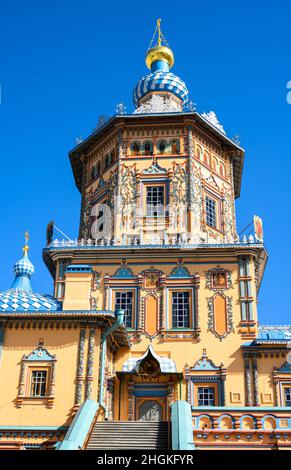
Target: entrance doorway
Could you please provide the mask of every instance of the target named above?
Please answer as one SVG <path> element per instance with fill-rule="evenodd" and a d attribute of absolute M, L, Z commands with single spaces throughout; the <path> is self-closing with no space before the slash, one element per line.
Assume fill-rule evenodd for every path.
<path fill-rule="evenodd" d="M 138 420 L 141 421 L 151 421 L 155 422 L 164 420 L 163 419 L 163 407 L 159 401 L 155 400 L 145 400 L 140 406 L 138 410 Z"/>

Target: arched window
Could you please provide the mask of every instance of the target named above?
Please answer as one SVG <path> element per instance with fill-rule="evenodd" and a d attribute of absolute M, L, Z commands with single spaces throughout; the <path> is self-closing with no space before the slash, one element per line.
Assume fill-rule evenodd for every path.
<path fill-rule="evenodd" d="M 212 168 L 215 169 L 213 170 L 217 172 L 218 170 L 218 162 L 216 158 L 214 156 L 212 159 Z"/>
<path fill-rule="evenodd" d="M 145 156 L 149 155 L 153 155 L 153 147 L 152 142 L 148 141 L 144 143 L 143 150 L 144 148 L 143 153 Z"/>
<path fill-rule="evenodd" d="M 140 143 L 138 142 L 134 142 L 131 146 L 131 151 L 132 155 L 140 155 L 141 149 Z"/>
<path fill-rule="evenodd" d="M 110 166 L 111 158 L 109 154 L 107 154 L 105 158 L 105 167 L 106 169 Z"/>
<path fill-rule="evenodd" d="M 225 177 L 225 167 L 223 163 L 220 163 L 220 171 L 219 171 L 221 176 Z"/>
<path fill-rule="evenodd" d="M 173 155 L 178 154 L 180 153 L 179 142 L 177 139 L 173 139 L 171 142 L 171 148 L 172 152 L 171 152 Z"/>
<path fill-rule="evenodd" d="M 210 164 L 210 158 L 208 152 L 204 151 L 204 163 L 208 165 Z"/>
<path fill-rule="evenodd" d="M 199 146 L 198 145 L 196 149 L 197 153 L 197 158 L 200 160 L 202 160 L 203 153 L 201 147 Z"/>
<path fill-rule="evenodd" d="M 97 178 L 100 174 L 100 162 L 98 163 L 93 165 L 91 171 L 91 179 L 93 179 Z"/>
<path fill-rule="evenodd" d="M 167 142 L 164 140 L 162 140 L 158 142 L 158 147 L 157 145 L 158 153 L 160 154 L 164 154 L 166 152 Z"/>

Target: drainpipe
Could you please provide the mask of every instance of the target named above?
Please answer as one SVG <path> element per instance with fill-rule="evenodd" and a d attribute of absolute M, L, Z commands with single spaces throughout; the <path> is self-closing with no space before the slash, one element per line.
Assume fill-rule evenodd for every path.
<path fill-rule="evenodd" d="M 101 339 L 101 358 L 100 381 L 100 386 L 99 391 L 100 389 L 99 398 L 99 404 L 104 407 L 104 402 L 103 404 L 104 398 L 104 376 L 105 362 L 107 346 L 107 336 L 110 334 L 120 326 L 123 324 L 124 318 L 124 310 L 118 310 L 116 313 L 116 320 L 114 324 L 106 330 L 103 331 Z"/>

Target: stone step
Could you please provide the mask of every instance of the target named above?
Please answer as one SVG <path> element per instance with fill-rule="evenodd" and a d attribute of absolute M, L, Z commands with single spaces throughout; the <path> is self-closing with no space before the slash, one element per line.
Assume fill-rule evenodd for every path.
<path fill-rule="evenodd" d="M 105 421 L 107 422 L 96 422 L 92 430 L 86 447 L 88 450 L 99 449 L 107 450 L 112 449 L 168 449 L 168 422 L 131 422 L 125 421 L 111 422 Z"/>

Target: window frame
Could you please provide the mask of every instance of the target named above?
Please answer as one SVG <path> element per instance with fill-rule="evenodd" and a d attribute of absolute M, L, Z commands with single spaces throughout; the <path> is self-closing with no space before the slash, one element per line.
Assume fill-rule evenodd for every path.
<path fill-rule="evenodd" d="M 165 220 L 168 216 L 167 210 L 169 194 L 168 187 L 168 180 L 155 180 L 154 178 L 149 180 L 141 180 L 142 188 L 141 186 L 142 202 L 142 213 L 144 219 L 161 220 Z M 148 215 L 147 208 L 147 191 L 149 187 L 163 187 L 164 205 L 163 214 L 159 215 Z"/>
<path fill-rule="evenodd" d="M 112 310 L 116 311 L 116 294 L 123 293 L 131 293 L 132 295 L 132 305 L 131 322 L 131 326 L 128 326 L 125 321 L 124 323 L 127 329 L 135 329 L 136 327 L 136 290 L 137 289 L 133 288 L 113 287 L 115 288 L 111 288 L 111 304 Z"/>
<path fill-rule="evenodd" d="M 167 329 L 180 331 L 187 330 L 191 330 L 195 329 L 195 295 L 193 287 L 177 287 L 172 287 L 168 287 L 166 292 L 167 298 Z M 182 293 L 189 292 L 189 327 L 179 327 L 173 326 L 173 293 L 180 292 Z"/>
<path fill-rule="evenodd" d="M 40 368 L 35 367 L 31 367 L 29 373 L 30 373 L 29 388 L 29 397 L 34 398 L 42 399 L 47 397 L 48 395 L 47 390 L 48 392 L 49 376 L 49 371 L 47 368 L 39 367 Z M 44 390 L 44 394 L 33 394 L 33 389 L 34 385 L 39 386 L 41 385 L 41 383 L 33 382 L 34 373 L 35 374 L 45 374 Z"/>
<path fill-rule="evenodd" d="M 207 386 L 199 384 L 197 384 L 197 392 L 196 390 L 197 396 L 197 402 L 198 406 L 215 406 L 215 389 L 214 385 L 209 386 L 209 385 Z M 208 389 L 208 395 L 211 393 L 213 398 L 211 399 L 212 403 L 200 403 L 201 399 L 200 398 L 200 393 L 204 394 L 206 389 L 207 391 Z M 211 388 L 212 392 L 209 392 L 209 391 Z M 210 398 L 207 399 L 210 401 Z M 199 391 L 203 390 L 202 391 L 202 392 Z"/>
<path fill-rule="evenodd" d="M 287 407 L 291 407 L 291 381 L 289 384 L 285 384 L 283 387 L 283 394 L 284 406 Z M 287 404 L 286 391 L 289 390 L 289 401 L 288 399 L 289 403 L 290 404 Z"/>
<path fill-rule="evenodd" d="M 213 189 L 208 187 L 203 187 L 203 207 L 204 217 L 203 217 L 205 225 L 213 230 L 217 231 L 218 232 L 223 233 L 223 224 L 222 203 L 222 199 L 220 195 L 211 190 Z M 207 221 L 206 199 L 206 198 L 208 198 L 212 200 L 215 204 L 215 215 L 216 225 L 214 226 L 208 224 Z"/>

